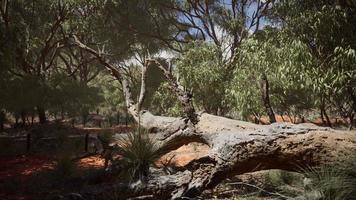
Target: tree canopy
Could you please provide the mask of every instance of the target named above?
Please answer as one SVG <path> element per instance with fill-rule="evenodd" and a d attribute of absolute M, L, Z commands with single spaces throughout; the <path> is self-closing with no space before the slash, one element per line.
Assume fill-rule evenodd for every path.
<path fill-rule="evenodd" d="M 185 90 L 193 94 L 193 103 L 197 109 L 215 114 L 246 119 L 259 122 L 262 116 L 269 115 L 269 121 L 273 123 L 275 114 L 303 119 L 319 113 L 325 124 L 331 125 L 329 115 L 340 116 L 351 124 L 356 111 L 356 74 L 355 70 L 356 54 L 355 1 L 314 1 L 310 0 L 296 1 L 193 1 L 177 0 L 163 1 L 159 0 L 151 1 L 138 0 L 130 1 L 112 0 L 108 1 L 100 0 L 91 1 L 67 0 L 40 1 L 1 0 L 0 34 L 1 98 L 0 103 L 2 112 L 12 113 L 16 116 L 38 112 L 41 121 L 46 121 L 45 114 L 54 115 L 59 113 L 71 115 L 78 109 L 87 112 L 100 108 L 106 112 L 123 109 L 125 103 L 124 92 L 112 80 L 117 78 L 105 63 L 110 63 L 126 77 L 135 96 L 140 94 L 139 88 L 142 83 L 141 70 L 145 65 L 145 60 L 159 57 L 167 59 L 171 70 Z M 153 110 L 158 114 L 179 114 L 179 103 L 173 99 L 161 70 L 150 65 L 147 83 L 147 97 L 144 104 L 145 109 Z M 90 51 L 77 47 L 73 42 L 73 36 L 88 47 Z"/>

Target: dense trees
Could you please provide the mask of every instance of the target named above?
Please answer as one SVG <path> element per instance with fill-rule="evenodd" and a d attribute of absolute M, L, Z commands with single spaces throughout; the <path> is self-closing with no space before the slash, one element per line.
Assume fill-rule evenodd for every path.
<path fill-rule="evenodd" d="M 283 28 L 291 35 L 306 44 L 310 53 L 313 57 L 315 64 L 309 70 L 310 77 L 313 77 L 313 91 L 318 97 L 314 99 L 320 109 L 322 119 L 326 118 L 328 124 L 330 125 L 326 110 L 328 109 L 333 110 L 340 114 L 343 113 L 342 108 L 349 107 L 350 124 L 352 125 L 353 108 L 345 104 L 345 100 L 352 104 L 352 97 L 355 93 L 354 89 L 350 89 L 355 87 L 355 52 L 355 25 L 355 1 L 340 1 L 336 2 L 322 1 L 318 2 L 310 1 L 303 1 L 303 3 L 291 2 L 283 2 L 276 7 L 276 16 L 281 22 Z M 343 96 L 344 100 L 338 99 L 338 97 Z M 340 86 L 335 82 L 342 83 Z"/>
<path fill-rule="evenodd" d="M 69 84 L 77 82 L 85 88 L 102 70 L 99 60 L 84 50 L 75 48 L 68 44 L 68 36 L 75 33 L 81 41 L 101 48 L 100 52 L 115 62 L 131 62 L 134 57 L 139 58 L 138 66 L 143 65 L 145 59 L 162 50 L 180 52 L 172 62 L 173 68 L 186 90 L 193 91 L 197 108 L 213 114 L 239 116 L 246 118 L 253 116 L 257 119 L 264 115 L 268 115 L 273 123 L 275 113 L 302 117 L 314 109 L 320 110 L 321 119 L 330 125 L 329 114 L 337 114 L 348 120 L 351 124 L 355 111 L 355 84 L 354 3 L 318 2 L 311 1 L 293 2 L 248 1 L 239 3 L 234 1 L 230 4 L 218 1 L 204 2 L 156 1 L 152 2 L 100 1 L 83 2 L 79 1 L 4 1 L 2 2 L 1 23 L 1 55 L 2 77 L 3 109 L 16 114 L 38 112 L 41 121 L 45 121 L 44 110 L 59 110 L 46 107 L 59 104 L 51 101 L 49 90 L 57 97 L 60 92 L 54 90 Z M 139 73 L 127 73 L 133 82 L 140 82 Z M 58 77 L 66 77 L 69 83 L 59 86 Z M 20 93 L 10 94 L 14 90 L 28 92 L 32 94 Z M 132 72 L 133 64 L 123 65 Z M 8 105 L 9 99 L 22 99 Z M 153 94 L 159 84 L 160 80 L 149 93 Z"/>
<path fill-rule="evenodd" d="M 45 1 L 10 1 L 6 0 L 1 2 L 1 69 L 2 83 L 1 81 L 2 110 L 13 113 L 17 123 L 18 118 L 22 117 L 22 123 L 25 124 L 26 116 L 32 115 L 32 124 L 36 111 L 40 122 L 45 124 L 46 120 L 46 113 L 61 114 L 77 112 L 84 109 L 89 106 L 91 109 L 100 102 L 97 90 L 86 84 L 91 80 L 100 72 L 100 69 L 94 70 L 88 68 L 92 61 L 84 61 L 83 54 L 65 49 L 65 38 L 63 34 L 64 29 L 69 25 L 73 15 L 71 7 L 77 5 L 79 2 Z"/>
<path fill-rule="evenodd" d="M 275 114 L 303 120 L 318 113 L 325 124 L 331 126 L 331 116 L 340 116 L 352 126 L 356 106 L 355 95 L 355 66 L 356 60 L 355 45 L 355 3 L 351 1 L 251 1 L 206 1 L 46 1 L 15 1 L 1 0 L 0 48 L 1 56 L 1 113 L 13 113 L 16 119 L 27 116 L 38 116 L 42 123 L 46 120 L 46 114 L 73 113 L 73 108 L 79 108 L 82 115 L 91 110 L 96 110 L 102 95 L 111 108 L 104 108 L 105 112 L 117 110 L 117 106 L 124 104 L 109 99 L 107 90 L 111 90 L 102 58 L 110 60 L 125 76 L 129 81 L 135 94 L 139 94 L 138 87 L 141 82 L 140 68 L 145 65 L 146 59 L 162 55 L 167 58 L 174 58 L 170 62 L 172 72 L 178 77 L 185 91 L 191 91 L 194 95 L 193 102 L 197 109 L 220 115 L 230 116 L 259 121 L 262 116 L 269 116 L 269 122 L 275 122 Z M 179 113 L 179 109 L 171 110 L 177 104 L 168 91 L 162 75 L 158 69 L 149 67 L 148 96 L 143 106 L 159 113 Z M 96 55 L 83 49 L 74 47 L 71 41 L 71 35 L 75 35 L 82 43 L 86 44 L 101 55 Z M 86 102 L 77 107 L 75 103 Z M 93 86 L 101 88 L 99 93 Z M 123 92 L 117 92 L 117 96 L 122 96 Z M 85 95 L 79 91 L 87 91 Z M 100 85 L 93 83 L 100 81 Z"/>

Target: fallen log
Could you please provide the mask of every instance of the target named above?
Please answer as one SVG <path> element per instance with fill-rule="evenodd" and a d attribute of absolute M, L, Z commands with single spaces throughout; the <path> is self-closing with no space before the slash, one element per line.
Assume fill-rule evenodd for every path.
<path fill-rule="evenodd" d="M 128 185 L 122 184 L 96 187 L 95 195 L 99 195 L 114 190 L 127 198 L 135 196 L 152 195 L 156 199 L 169 199 L 192 198 L 201 194 L 204 190 L 213 188 L 222 181 L 229 177 L 250 172 L 269 169 L 281 169 L 291 171 L 299 171 L 305 167 L 315 166 L 332 162 L 337 162 L 350 155 L 356 148 L 356 132 L 342 131 L 321 127 L 311 124 L 302 124 L 276 123 L 269 125 L 256 125 L 251 123 L 228 119 L 203 113 L 199 115 L 199 121 L 196 125 L 186 124 L 186 126 L 177 126 L 179 119 L 173 120 L 171 124 L 175 129 L 166 125 L 160 130 L 175 130 L 171 132 L 157 133 L 160 137 L 159 144 L 168 152 L 182 145 L 194 142 L 206 143 L 210 148 L 207 156 L 194 160 L 185 167 L 185 171 L 180 171 L 172 175 L 152 174 L 150 180 L 145 184 Z"/>

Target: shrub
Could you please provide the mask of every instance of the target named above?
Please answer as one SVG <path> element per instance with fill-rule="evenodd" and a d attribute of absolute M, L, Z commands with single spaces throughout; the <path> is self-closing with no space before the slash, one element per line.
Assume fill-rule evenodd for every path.
<path fill-rule="evenodd" d="M 266 174 L 265 179 L 266 183 L 271 185 L 272 186 L 276 187 L 285 185 L 286 184 L 290 185 L 294 183 L 295 183 L 301 179 L 298 175 L 292 172 L 290 172 L 282 170 L 271 170 Z"/>
<path fill-rule="evenodd" d="M 138 130 L 138 131 L 127 134 L 127 137 L 121 137 L 118 141 L 118 146 L 117 148 L 118 152 L 122 157 L 122 159 L 118 161 L 122 167 L 123 171 L 128 173 L 130 180 L 134 181 L 138 180 L 145 181 L 149 174 L 149 167 L 155 164 L 155 163 L 162 155 L 162 153 L 152 138 L 150 138 L 147 132 Z"/>
<path fill-rule="evenodd" d="M 355 163 L 345 163 L 338 166 L 325 165 L 318 168 L 310 168 L 304 171 L 307 178 L 305 184 L 305 188 L 304 199 L 308 199 L 312 200 L 316 199 L 335 200 L 340 200 L 347 199 L 349 200 L 356 199 L 356 180 L 355 171 L 356 173 Z"/>

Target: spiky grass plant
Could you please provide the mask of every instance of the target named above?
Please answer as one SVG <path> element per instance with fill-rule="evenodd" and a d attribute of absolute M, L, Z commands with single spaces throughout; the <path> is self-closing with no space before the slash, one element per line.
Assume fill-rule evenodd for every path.
<path fill-rule="evenodd" d="M 121 171 L 127 172 L 131 181 L 135 181 L 140 180 L 144 182 L 146 181 L 149 174 L 149 167 L 155 165 L 156 161 L 162 156 L 162 152 L 159 148 L 155 141 L 151 138 L 149 136 L 148 132 L 142 130 L 138 127 L 137 131 L 130 133 L 125 137 L 124 136 L 120 137 L 118 141 L 118 145 L 116 149 L 118 154 L 123 157 L 118 161 L 120 164 Z"/>
<path fill-rule="evenodd" d="M 75 162 L 71 159 L 69 155 L 63 155 L 61 156 L 60 157 L 55 164 L 54 169 L 54 175 L 55 177 L 60 179 L 64 179 L 72 177 L 76 173 L 77 169 L 77 166 Z"/>
<path fill-rule="evenodd" d="M 356 168 L 355 161 L 352 165 L 350 161 L 350 163 L 344 163 L 336 165 L 325 165 L 318 168 L 310 168 L 305 170 L 305 174 L 307 178 L 305 185 L 305 194 L 303 195 L 303 199 L 312 200 L 317 200 L 321 199 L 330 200 L 342 200 L 346 199 L 351 200 L 356 199 L 356 175 L 355 177 Z M 356 161 L 352 159 L 350 160 Z"/>

